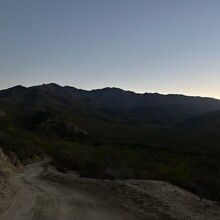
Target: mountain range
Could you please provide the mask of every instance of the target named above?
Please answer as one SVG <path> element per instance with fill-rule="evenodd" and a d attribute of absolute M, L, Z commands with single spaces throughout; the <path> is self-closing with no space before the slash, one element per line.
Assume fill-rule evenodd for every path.
<path fill-rule="evenodd" d="M 88 91 L 66 86 L 62 87 L 56 84 L 52 83 L 27 88 L 22 86 L 17 86 L 4 90 L 0 90 L 0 108 L 19 109 L 29 109 L 37 111 L 55 111 L 68 112 L 76 117 L 87 117 L 104 121 L 126 123 L 137 123 L 163 126 L 180 124 L 186 121 L 185 125 L 190 123 L 191 118 L 200 116 L 197 120 L 203 117 L 201 115 L 220 110 L 220 100 L 211 98 L 195 97 L 171 94 L 169 95 L 163 95 L 156 93 L 149 93 L 139 94 L 129 91 L 125 91 L 118 88 L 107 88 Z"/>
<path fill-rule="evenodd" d="M 29 87 L 17 86 L 0 91 L 0 145 L 16 154 L 22 162 L 26 163 L 47 155 L 53 158 L 54 164 L 57 168 L 63 171 L 70 169 L 78 172 L 81 176 L 96 178 L 123 179 L 131 178 L 144 179 L 164 180 L 184 188 L 200 195 L 220 201 L 220 172 L 219 168 L 220 144 L 220 100 L 202 97 L 194 97 L 174 94 L 168 95 L 163 95 L 156 93 L 149 93 L 139 94 L 117 88 L 107 88 L 88 91 L 66 86 L 62 86 L 52 83 Z"/>

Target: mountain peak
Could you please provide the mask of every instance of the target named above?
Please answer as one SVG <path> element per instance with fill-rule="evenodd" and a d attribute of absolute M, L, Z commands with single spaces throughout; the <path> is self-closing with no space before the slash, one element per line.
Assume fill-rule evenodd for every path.
<path fill-rule="evenodd" d="M 55 83 L 50 83 L 46 84 L 43 84 L 38 87 L 42 87 L 55 88 L 61 88 L 63 87 Z"/>
<path fill-rule="evenodd" d="M 16 86 L 9 88 L 12 89 L 22 89 L 20 90 L 25 89 L 27 88 L 21 85 L 16 85 Z"/>

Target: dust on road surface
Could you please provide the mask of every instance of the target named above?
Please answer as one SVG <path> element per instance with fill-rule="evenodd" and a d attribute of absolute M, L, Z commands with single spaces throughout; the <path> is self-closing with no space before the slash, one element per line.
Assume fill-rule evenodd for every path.
<path fill-rule="evenodd" d="M 15 175 L 10 178 L 10 182 L 16 188 L 15 193 L 7 209 L 1 214 L 0 219 L 3 220 L 28 220 L 32 219 L 47 220 L 64 220 L 68 219 L 81 220 L 135 220 L 140 218 L 120 208 L 114 207 L 104 200 L 84 192 L 82 192 L 77 189 L 68 188 L 56 183 L 44 180 L 38 177 L 44 169 L 44 165 L 49 161 L 44 161 L 28 165 L 24 172 Z"/>

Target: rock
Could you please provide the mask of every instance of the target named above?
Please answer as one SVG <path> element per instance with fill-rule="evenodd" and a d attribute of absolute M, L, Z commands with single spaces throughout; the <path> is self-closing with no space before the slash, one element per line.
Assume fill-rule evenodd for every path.
<path fill-rule="evenodd" d="M 1 147 L 0 150 L 0 175 L 2 176 L 6 176 L 13 173 L 18 171 L 22 169 L 22 166 L 19 160 L 15 154 L 9 150 L 3 150 Z"/>

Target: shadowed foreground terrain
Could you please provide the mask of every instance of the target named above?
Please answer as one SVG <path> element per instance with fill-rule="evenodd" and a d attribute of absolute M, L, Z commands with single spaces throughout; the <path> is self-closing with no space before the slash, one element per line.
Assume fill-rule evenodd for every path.
<path fill-rule="evenodd" d="M 13 219 L 22 220 L 38 219 L 40 220 L 51 219 L 96 220 L 165 220 L 182 220 L 186 219 L 191 220 L 200 220 L 204 219 L 215 220 L 219 219 L 220 215 L 219 205 L 215 202 L 207 200 L 200 201 L 199 197 L 187 191 L 162 181 L 138 180 L 120 180 L 116 181 L 91 179 L 79 177 L 76 173 L 70 173 L 66 174 L 58 172 L 52 167 L 48 165 L 49 159 L 43 161 L 27 165 L 22 172 L 16 172 L 10 176 L 9 181 L 2 193 L 7 189 L 6 196 L 0 205 L 0 219 L 9 220 Z"/>
<path fill-rule="evenodd" d="M 77 220 L 86 219 L 102 220 L 119 219 L 143 219 L 139 217 L 127 212 L 119 207 L 113 206 L 98 198 L 74 189 L 70 189 L 58 184 L 46 181 L 39 178 L 39 174 L 44 170 L 43 166 L 47 161 L 30 164 L 24 172 L 13 175 L 10 179 L 11 184 L 15 187 L 15 194 L 10 201 L 7 209 L 0 215 L 0 219 L 9 220 L 15 219 L 20 220 L 41 219 L 39 220 L 50 219 L 79 219 Z"/>

